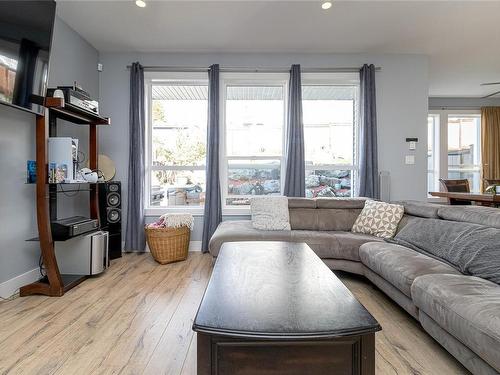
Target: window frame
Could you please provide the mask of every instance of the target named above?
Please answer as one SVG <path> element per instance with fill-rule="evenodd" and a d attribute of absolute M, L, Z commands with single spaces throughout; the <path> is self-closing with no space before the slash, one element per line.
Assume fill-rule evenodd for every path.
<path fill-rule="evenodd" d="M 428 118 L 432 116 L 438 119 L 433 121 L 434 126 L 432 134 L 433 140 L 432 138 L 433 150 L 432 148 L 433 156 L 433 171 L 427 169 L 427 179 L 429 176 L 429 172 L 432 172 L 433 176 L 436 177 L 435 181 L 432 181 L 435 190 L 439 190 L 441 189 L 439 181 L 439 178 L 441 178 L 441 171 L 443 170 L 443 166 L 441 162 L 441 143 L 442 137 L 441 124 L 442 114 L 438 113 L 438 111 L 430 111 L 428 114 Z M 427 191 L 427 198 L 431 200 L 437 200 L 433 197 Z M 426 186 L 429 187 L 429 182 L 428 180 Z M 427 146 L 429 143 L 429 139 L 427 139 Z M 427 129 L 427 134 L 429 134 L 429 129 Z M 447 127 L 445 130 L 447 134 Z M 427 121 L 427 127 L 429 124 Z M 436 199 L 440 201 L 440 198 Z"/>
<path fill-rule="evenodd" d="M 359 140 L 360 90 L 360 81 L 358 73 L 303 73 L 301 79 L 302 86 L 354 86 L 355 90 L 354 103 L 353 136 L 353 164 L 333 164 L 321 166 L 321 165 L 316 168 L 305 166 L 305 171 L 307 176 L 307 171 L 322 170 L 352 170 L 351 197 L 356 196 L 359 190 L 358 181 L 359 183 L 359 149 L 360 145 Z"/>
<path fill-rule="evenodd" d="M 159 170 L 201 170 L 206 171 L 206 162 L 204 166 L 153 166 L 152 153 L 152 138 L 153 134 L 152 113 L 152 87 L 155 85 L 181 84 L 208 85 L 208 78 L 207 73 L 203 72 L 144 72 L 145 98 L 145 111 L 146 115 L 145 122 L 146 126 L 145 137 L 145 177 L 144 212 L 145 216 L 159 216 L 166 213 L 188 212 L 195 216 L 203 216 L 204 212 L 204 206 L 189 206 L 155 207 L 150 205 L 151 182 L 152 172 Z"/>
<path fill-rule="evenodd" d="M 435 115 L 439 117 L 439 120 L 437 128 L 434 133 L 434 150 L 436 161 L 435 159 L 435 164 L 438 168 L 437 178 L 448 179 L 448 120 L 449 116 L 453 117 L 460 116 L 474 116 L 481 115 L 481 109 L 430 109 L 428 112 L 428 116 Z M 428 196 L 427 200 L 431 202 L 444 203 L 446 202 L 446 198 Z M 443 191 L 443 187 L 437 181 L 434 186 L 439 187 L 439 191 Z M 479 135 L 479 144 L 481 140 Z"/>
<path fill-rule="evenodd" d="M 280 159 L 280 181 L 281 195 L 283 190 L 285 167 L 285 154 L 288 95 L 289 73 L 228 73 L 220 74 L 220 117 L 219 162 L 222 210 L 223 215 L 246 215 L 250 214 L 250 206 L 232 206 L 226 204 L 226 199 L 230 197 L 228 193 L 228 164 L 229 160 L 257 160 Z M 226 108 L 227 86 L 276 86 L 278 85 L 283 87 L 283 107 L 284 119 L 282 135 L 282 150 L 281 155 L 269 156 L 227 156 L 227 143 Z M 241 195 L 242 198 L 247 196 Z"/>

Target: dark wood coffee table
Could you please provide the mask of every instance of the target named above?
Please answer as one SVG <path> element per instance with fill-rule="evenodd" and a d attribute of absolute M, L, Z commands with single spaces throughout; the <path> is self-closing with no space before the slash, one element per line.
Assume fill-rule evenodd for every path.
<path fill-rule="evenodd" d="M 381 329 L 379 324 L 314 252 L 305 243 L 269 242 L 236 242 L 224 244 L 219 254 L 210 280 L 193 324 L 193 330 L 197 332 L 197 366 L 199 375 L 280 374 L 375 374 L 375 332 Z"/>

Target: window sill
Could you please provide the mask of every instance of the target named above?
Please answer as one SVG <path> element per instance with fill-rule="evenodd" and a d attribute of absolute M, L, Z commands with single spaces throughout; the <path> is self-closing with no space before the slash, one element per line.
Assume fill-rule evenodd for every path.
<path fill-rule="evenodd" d="M 171 213 L 189 213 L 195 216 L 204 216 L 204 209 L 201 207 L 181 207 L 164 207 L 146 208 L 144 211 L 146 217 L 158 217 L 164 214 Z M 250 207 L 223 207 L 223 216 L 247 216 L 251 215 Z"/>
<path fill-rule="evenodd" d="M 177 207 L 155 207 L 147 208 L 143 211 L 146 217 L 157 217 L 169 213 L 188 213 L 194 216 L 203 216 L 204 212 L 203 207 L 185 207 L 179 206 Z"/>

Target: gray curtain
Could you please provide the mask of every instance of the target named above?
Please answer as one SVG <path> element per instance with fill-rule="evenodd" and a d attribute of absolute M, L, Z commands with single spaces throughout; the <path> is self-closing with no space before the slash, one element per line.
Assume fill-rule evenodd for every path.
<path fill-rule="evenodd" d="M 302 111 L 302 99 L 301 74 L 300 65 L 292 65 L 290 73 L 288 99 L 288 109 L 287 130 L 286 147 L 285 151 L 286 159 L 286 169 L 284 191 L 284 195 L 290 197 L 305 197 L 305 165 L 304 142 L 304 133 Z"/>
<path fill-rule="evenodd" d="M 144 251 L 145 247 L 144 221 L 144 191 L 145 169 L 145 120 L 144 71 L 142 66 L 137 62 L 132 64 L 130 71 L 130 94 L 129 117 L 129 154 L 128 187 L 127 222 L 125 240 L 125 251 Z"/>
<path fill-rule="evenodd" d="M 360 144 L 359 161 L 359 196 L 369 197 L 377 199 L 380 197 L 379 190 L 378 167 L 377 138 L 376 94 L 375 85 L 375 68 L 373 64 L 369 65 L 365 64 L 360 71 L 360 129 L 359 140 Z"/>
<path fill-rule="evenodd" d="M 206 188 L 202 242 L 202 252 L 208 252 L 208 245 L 211 237 L 222 220 L 221 193 L 219 174 L 219 78 L 219 64 L 214 64 L 209 68 L 208 75 L 209 79 L 208 96 L 208 118 L 207 141 L 206 168 Z"/>

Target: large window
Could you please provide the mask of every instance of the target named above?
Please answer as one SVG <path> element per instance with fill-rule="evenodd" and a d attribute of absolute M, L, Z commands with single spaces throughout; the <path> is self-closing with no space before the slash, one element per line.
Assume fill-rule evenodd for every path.
<path fill-rule="evenodd" d="M 304 83 L 302 87 L 306 166 L 306 197 L 348 197 L 353 195 L 353 189 L 357 171 L 356 162 L 356 141 L 357 85 L 321 84 L 310 84 Z"/>
<path fill-rule="evenodd" d="M 286 133 L 286 115 L 289 74 L 253 73 L 223 73 L 221 77 L 220 106 L 220 173 L 223 205 L 235 214 L 237 206 L 248 206 L 250 197 L 258 195 L 282 195 L 284 182 L 284 149 Z M 151 73 L 146 80 L 148 116 L 147 147 L 148 152 L 147 165 L 147 207 L 151 209 L 160 208 L 202 208 L 205 199 L 206 147 L 208 100 L 208 85 L 206 73 L 195 74 L 183 73 Z M 303 114 L 305 143 L 306 197 L 347 197 L 353 195 L 357 174 L 357 129 L 359 81 L 356 74 L 303 74 Z"/>
<path fill-rule="evenodd" d="M 206 148 L 207 114 L 208 109 L 207 96 L 208 87 L 206 80 L 196 79 L 189 80 L 175 79 L 153 80 L 148 80 L 148 124 L 148 148 L 149 152 L 148 171 L 149 207 L 203 206 L 204 202 L 205 188 L 205 168 Z"/>
<path fill-rule="evenodd" d="M 285 126 L 285 107 L 286 79 L 265 74 L 255 75 L 252 80 L 247 76 L 243 80 L 235 77 L 227 76 L 223 86 L 225 155 L 222 159 L 222 175 L 223 181 L 222 185 L 225 205 L 230 206 L 248 205 L 250 197 L 256 195 L 280 195 L 282 191 L 283 141 L 283 134 Z"/>
<path fill-rule="evenodd" d="M 481 179 L 480 174 L 481 167 L 480 154 L 480 139 L 481 119 L 479 111 L 436 111 L 428 115 L 428 187 L 429 191 L 434 191 L 439 190 L 439 178 L 450 179 L 468 179 L 470 186 L 472 192 L 479 192 Z"/>

